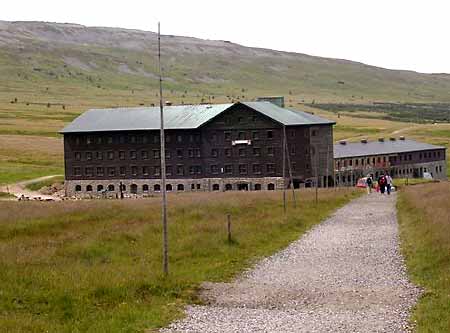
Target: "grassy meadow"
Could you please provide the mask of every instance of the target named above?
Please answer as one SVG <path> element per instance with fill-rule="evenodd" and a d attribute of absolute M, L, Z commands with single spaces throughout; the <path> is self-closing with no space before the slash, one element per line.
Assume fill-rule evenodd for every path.
<path fill-rule="evenodd" d="M 286 218 L 282 215 L 281 192 L 219 193 L 174 194 L 169 196 L 169 228 L 170 276 L 165 281 L 161 274 L 161 249 L 160 198 L 117 201 L 82 201 L 45 203 L 29 202 L 0 202 L 0 294 L 0 327 L 8 332 L 131 332 L 155 329 L 165 325 L 182 314 L 183 304 L 197 302 L 196 293 L 202 281 L 227 281 L 261 257 L 266 256 L 286 246 L 315 224 L 326 218 L 333 211 L 361 193 L 351 189 L 333 190 L 320 190 L 318 204 L 314 204 L 314 191 L 298 191 L 298 206 L 294 209 L 290 200 Z M 227 242 L 226 214 L 232 215 L 232 243 Z"/>
<path fill-rule="evenodd" d="M 398 211 L 402 249 L 406 259 L 407 268 L 412 281 L 425 290 L 413 313 L 412 319 L 417 325 L 417 332 L 450 332 L 450 186 L 448 182 L 406 186 L 399 192 Z"/>

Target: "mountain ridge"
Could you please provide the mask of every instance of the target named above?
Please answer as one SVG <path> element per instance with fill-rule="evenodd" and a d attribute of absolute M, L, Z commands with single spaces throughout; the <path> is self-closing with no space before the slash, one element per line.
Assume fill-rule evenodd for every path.
<path fill-rule="evenodd" d="M 241 92 L 246 92 L 245 97 L 251 97 L 263 94 L 279 94 L 292 96 L 293 103 L 319 100 L 323 102 L 362 102 L 383 101 L 450 102 L 450 73 L 422 73 L 410 70 L 397 70 L 384 68 L 344 59 L 329 58 L 298 53 L 246 46 L 224 40 L 204 39 L 186 36 L 162 35 L 163 66 L 169 89 L 175 92 L 191 91 L 201 95 L 232 96 L 242 98 Z M 32 83 L 40 82 L 45 85 L 57 85 L 70 87 L 77 90 L 84 90 L 91 86 L 100 86 L 104 89 L 115 90 L 154 90 L 156 86 L 156 32 L 115 27 L 90 27 L 74 23 L 58 23 L 34 21 L 0 21 L 0 75 L 7 79 L 0 83 L 7 89 L 29 88 Z M 86 93 L 80 91 L 80 97 Z"/>

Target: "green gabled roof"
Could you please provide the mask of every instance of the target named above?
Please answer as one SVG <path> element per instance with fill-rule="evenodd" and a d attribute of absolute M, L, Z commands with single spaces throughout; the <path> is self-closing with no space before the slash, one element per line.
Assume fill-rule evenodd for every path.
<path fill-rule="evenodd" d="M 306 125 L 335 124 L 335 122 L 314 115 L 306 112 L 292 110 L 280 107 L 270 102 L 262 101 L 256 102 L 240 102 L 243 104 L 254 110 L 259 112 L 280 123 L 287 126 L 300 125 Z"/>
<path fill-rule="evenodd" d="M 64 128 L 60 133 L 99 132 L 109 131 L 152 130 L 156 130 L 160 128 L 160 111 L 159 107 L 134 107 L 128 108 L 92 109 L 87 111 L 78 117 Z M 193 129 L 198 128 L 211 120 L 226 110 L 239 103 L 227 104 L 189 105 L 164 106 L 164 120 L 166 129 Z M 287 126 L 294 125 L 305 125 L 334 124 L 334 122 L 300 111 L 294 111 L 279 107 L 269 102 L 239 102 L 242 104 L 270 118 L 279 123 Z"/>

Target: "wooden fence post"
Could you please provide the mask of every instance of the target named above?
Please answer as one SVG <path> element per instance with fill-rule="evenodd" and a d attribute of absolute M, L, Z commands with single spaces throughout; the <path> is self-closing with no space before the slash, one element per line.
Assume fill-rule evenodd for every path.
<path fill-rule="evenodd" d="M 229 214 L 227 214 L 227 227 L 228 239 L 228 243 L 231 243 L 232 242 L 231 227 L 231 215 Z"/>

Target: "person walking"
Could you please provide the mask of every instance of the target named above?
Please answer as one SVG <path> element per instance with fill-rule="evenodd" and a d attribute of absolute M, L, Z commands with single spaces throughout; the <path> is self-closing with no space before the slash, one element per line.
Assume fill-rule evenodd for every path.
<path fill-rule="evenodd" d="M 368 175 L 366 179 L 367 191 L 368 195 L 369 194 L 372 192 L 373 182 L 371 175 Z"/>
<path fill-rule="evenodd" d="M 392 177 L 388 174 L 387 173 L 385 177 L 386 179 L 386 190 L 388 195 L 390 195 L 393 183 Z"/>
<path fill-rule="evenodd" d="M 381 174 L 378 179 L 378 183 L 380 188 L 380 193 L 383 195 L 385 193 L 386 187 L 386 178 L 384 174 Z"/>

